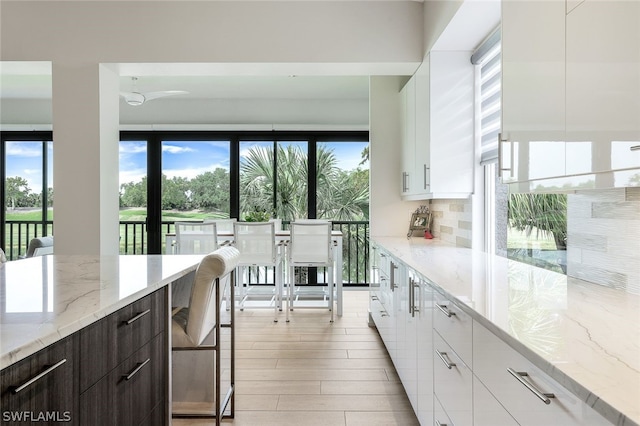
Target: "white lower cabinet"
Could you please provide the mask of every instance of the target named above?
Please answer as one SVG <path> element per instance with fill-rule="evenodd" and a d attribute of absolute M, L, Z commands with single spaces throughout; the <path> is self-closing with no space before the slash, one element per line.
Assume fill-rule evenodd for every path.
<path fill-rule="evenodd" d="M 415 311 L 415 315 L 417 319 L 416 328 L 417 372 L 417 401 L 418 405 L 416 414 L 421 425 L 428 425 L 432 423 L 434 414 L 434 407 L 433 388 L 434 384 L 433 373 L 434 350 L 433 349 L 433 308 L 434 304 L 432 288 L 424 278 L 418 276 L 418 284 L 417 288 L 414 287 L 417 304 Z"/>
<path fill-rule="evenodd" d="M 474 426 L 519 426 L 515 420 L 480 381 L 474 375 L 473 382 L 473 422 Z"/>
<path fill-rule="evenodd" d="M 453 426 L 453 422 L 451 420 L 447 415 L 445 411 L 437 397 L 438 396 L 433 396 L 434 406 L 434 413 L 433 422 L 432 422 L 434 426 Z M 421 419 L 421 425 L 426 425 L 431 424 L 431 422 L 427 423 L 423 423 Z"/>
<path fill-rule="evenodd" d="M 434 332 L 433 336 L 434 352 L 435 356 L 434 361 L 434 392 L 452 423 L 457 426 L 473 426 L 473 398 L 472 393 L 473 379 L 473 375 L 470 369 L 437 332 Z"/>
<path fill-rule="evenodd" d="M 462 309 L 460 302 L 443 295 L 438 287 L 390 254 L 378 247 L 371 256 L 381 256 L 371 263 L 377 267 L 372 274 L 370 310 L 372 318 L 395 366 L 419 421 L 421 425 L 452 426 L 574 426 L 598 426 L 611 424 L 598 413 L 549 376 Z"/>
<path fill-rule="evenodd" d="M 560 426 L 583 425 L 596 426 L 610 424 L 607 420 L 546 374 L 478 322 L 474 320 L 473 329 L 473 358 L 474 374 L 487 388 L 518 423 L 523 426 L 556 425 Z"/>

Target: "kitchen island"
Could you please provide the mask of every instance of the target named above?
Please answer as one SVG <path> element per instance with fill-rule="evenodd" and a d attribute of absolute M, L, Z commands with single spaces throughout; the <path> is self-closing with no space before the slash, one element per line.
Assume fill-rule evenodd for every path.
<path fill-rule="evenodd" d="M 377 300 L 386 297 L 383 290 L 372 292 L 372 307 L 383 310 L 376 323 L 384 324 L 381 335 L 388 333 L 384 325 L 388 318 L 394 317 L 396 331 L 401 329 L 406 335 L 412 324 L 432 309 L 433 327 L 433 343 L 448 347 L 448 355 L 437 348 L 431 364 L 437 367 L 443 358 L 450 371 L 455 364 L 470 371 L 469 393 L 484 385 L 504 405 L 499 392 L 504 392 L 508 385 L 496 382 L 492 389 L 494 375 L 504 375 L 505 383 L 511 380 L 505 364 L 495 373 L 485 374 L 497 363 L 500 352 L 494 346 L 503 344 L 564 387 L 552 402 L 542 394 L 545 403 L 562 402 L 564 411 L 568 412 L 580 403 L 592 408 L 611 424 L 636 425 L 640 423 L 640 296 L 620 290 L 592 284 L 560 274 L 470 249 L 454 247 L 438 240 L 410 239 L 390 237 L 373 237 L 373 248 L 382 252 L 382 258 L 392 257 L 390 293 L 394 299 L 385 306 Z M 401 379 L 407 353 L 413 342 L 403 342 L 400 334 L 388 339 L 399 360 Z M 467 417 L 461 416 L 463 420 L 471 419 L 474 410 L 485 405 L 474 393 Z M 422 295 L 422 287 L 415 283 L 423 279 L 435 295 L 430 301 Z M 402 280 L 409 281 L 410 294 L 416 289 L 416 293 L 404 297 Z M 450 330 L 447 322 L 457 317 L 459 324 Z M 379 286 L 384 289 L 386 277 L 380 272 Z M 457 415 L 467 408 L 457 406 L 450 410 Z M 406 298 L 409 302 L 408 315 L 402 316 Z M 436 400 L 442 402 L 447 396 L 444 388 Z M 533 386 L 543 388 L 547 385 L 541 380 Z M 557 420 L 547 424 L 575 424 Z M 418 364 L 424 354 L 418 349 Z M 462 317 L 469 317 L 467 326 L 463 324 Z M 531 381 L 536 375 L 519 378 Z M 418 324 L 418 348 L 420 344 L 420 329 Z M 457 394 L 456 402 L 462 398 L 463 392 Z M 468 331 L 466 340 L 459 337 Z M 506 399 L 514 396 L 504 393 Z M 480 424 L 476 417 L 473 424 Z"/>
<path fill-rule="evenodd" d="M 0 267 L 0 356 L 2 411 L 1 423 L 29 419 L 38 421 L 55 419 L 73 424 L 105 424 L 106 417 L 116 424 L 167 424 L 169 413 L 169 335 L 170 284 L 195 271 L 202 255 L 93 256 L 75 255 L 52 255 L 9 262 Z"/>

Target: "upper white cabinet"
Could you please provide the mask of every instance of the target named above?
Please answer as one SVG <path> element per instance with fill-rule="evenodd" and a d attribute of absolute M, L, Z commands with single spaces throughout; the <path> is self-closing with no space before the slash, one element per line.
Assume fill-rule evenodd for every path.
<path fill-rule="evenodd" d="M 640 185 L 640 180 L 634 175 L 640 175 L 640 3 L 633 1 L 564 0 L 532 1 L 509 0 L 502 2 L 502 134 L 499 166 L 504 183 L 520 183 L 511 187 L 518 191 L 557 189 L 563 187 L 607 188 Z"/>
<path fill-rule="evenodd" d="M 473 190 L 474 148 L 473 138 L 474 132 L 473 109 L 474 71 L 468 52 L 448 51 L 432 51 L 421 65 L 402 91 L 404 109 L 403 156 L 402 195 L 405 200 L 418 200 L 436 198 L 467 198 Z"/>
<path fill-rule="evenodd" d="M 604 1 L 586 0 L 570 11 L 566 18 L 566 121 L 567 145 L 579 150 L 583 156 L 567 164 L 568 174 L 614 171 L 613 182 L 602 182 L 604 186 L 630 186 L 629 179 L 636 174 L 640 175 L 640 170 L 622 171 L 627 168 L 640 168 L 640 1 Z M 638 146 L 638 150 L 632 150 L 633 146 Z"/>
<path fill-rule="evenodd" d="M 510 1 L 502 1 L 502 139 L 500 143 L 499 167 L 504 182 L 523 181 L 565 175 L 565 158 L 564 151 L 565 125 L 565 0 L 533 1 Z"/>

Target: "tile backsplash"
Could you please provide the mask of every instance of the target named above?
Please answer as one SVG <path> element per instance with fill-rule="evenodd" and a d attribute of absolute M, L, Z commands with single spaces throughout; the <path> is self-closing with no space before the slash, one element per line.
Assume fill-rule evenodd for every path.
<path fill-rule="evenodd" d="M 580 191 L 568 195 L 567 228 L 567 275 L 598 284 L 625 290 L 631 293 L 640 294 L 640 187 L 614 189 Z"/>
<path fill-rule="evenodd" d="M 457 199 L 443 199 L 441 200 L 431 200 L 429 207 L 433 214 L 433 220 L 431 232 L 435 237 L 460 247 L 472 248 L 472 204 L 470 199 L 459 200 Z"/>

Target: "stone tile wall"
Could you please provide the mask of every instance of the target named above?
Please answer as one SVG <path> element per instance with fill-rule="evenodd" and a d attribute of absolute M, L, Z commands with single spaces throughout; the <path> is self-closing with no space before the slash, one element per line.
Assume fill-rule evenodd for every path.
<path fill-rule="evenodd" d="M 432 233 L 435 237 L 460 247 L 472 248 L 472 206 L 471 199 L 459 200 L 447 199 L 445 200 L 431 200 L 429 207 L 433 213 Z"/>
<path fill-rule="evenodd" d="M 567 229 L 568 233 L 567 256 L 567 275 L 605 286 L 623 289 L 631 293 L 640 294 L 640 187 L 605 190 L 579 191 L 568 196 Z"/>

